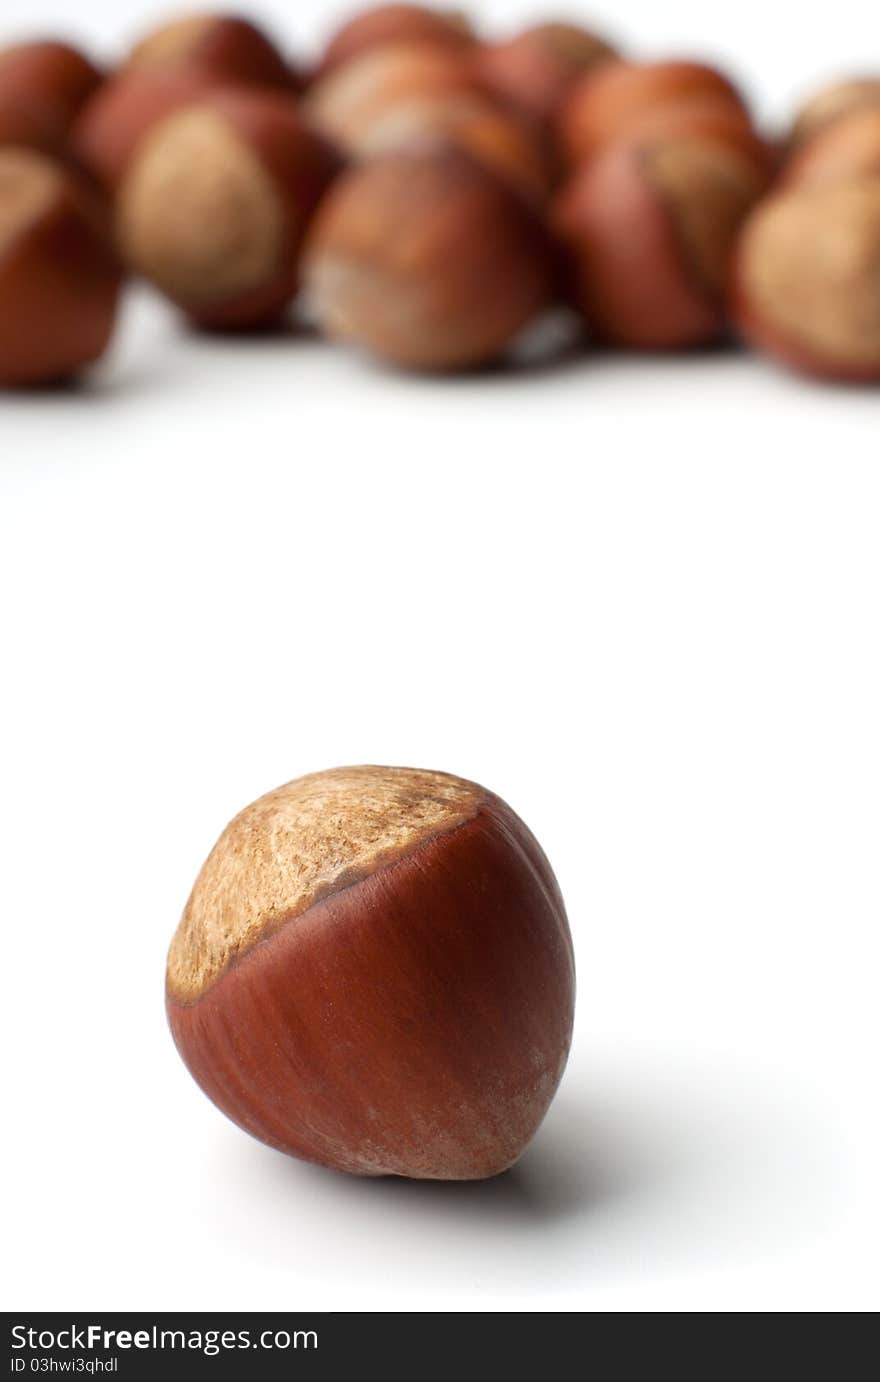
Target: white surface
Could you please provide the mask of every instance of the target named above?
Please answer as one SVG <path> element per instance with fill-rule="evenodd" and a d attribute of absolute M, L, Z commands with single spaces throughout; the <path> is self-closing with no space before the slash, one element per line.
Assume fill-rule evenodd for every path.
<path fill-rule="evenodd" d="M 660 362 L 580 358 L 553 372 L 442 383 L 400 378 L 306 339 L 234 343 L 189 339 L 152 300 L 134 299 L 111 364 L 89 390 L 0 401 L 0 577 L 3 583 L 2 790 L 5 1102 L 5 1308 L 836 1310 L 875 1309 L 880 1141 L 876 1079 L 880 795 L 880 540 L 880 401 L 877 394 L 806 386 L 746 357 Z M 471 775 L 504 795 L 538 833 L 568 900 L 580 965 L 576 1047 L 556 1105 L 518 1170 L 484 1187 L 355 1181 L 296 1164 L 248 1140 L 205 1101 L 175 1055 L 162 1012 L 163 953 L 199 864 L 227 819 L 254 796 L 305 770 L 355 761 L 416 763 Z M 725 22 L 770 43 L 765 12 L 746 4 Z M 697 41 L 706 12 L 679 3 L 663 10 Z"/>

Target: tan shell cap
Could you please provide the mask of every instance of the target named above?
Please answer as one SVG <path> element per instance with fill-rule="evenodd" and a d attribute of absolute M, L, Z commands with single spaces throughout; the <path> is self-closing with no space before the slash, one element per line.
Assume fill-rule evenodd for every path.
<path fill-rule="evenodd" d="M 760 206 L 747 224 L 740 251 L 738 271 L 741 289 L 751 311 L 793 346 L 813 358 L 849 369 L 880 372 L 880 295 L 874 287 L 880 283 L 880 178 L 866 178 L 785 192 Z"/>
<path fill-rule="evenodd" d="M 169 992 L 181 1002 L 197 999 L 230 965 L 284 923 L 306 912 L 313 904 L 407 855 L 431 838 L 473 819 L 487 794 L 481 787 L 448 774 L 407 768 L 362 766 L 336 769 L 300 778 L 263 796 L 240 813 L 224 831 L 201 870 L 170 948 L 167 973 Z"/>
<path fill-rule="evenodd" d="M 191 309 L 209 308 L 257 289 L 278 271 L 284 239 L 284 211 L 273 179 L 255 151 L 220 112 L 203 105 L 195 104 L 167 117 L 147 136 L 128 170 L 119 195 L 119 235 L 126 258 L 170 296 Z"/>
<path fill-rule="evenodd" d="M 4 254 L 27 229 L 49 209 L 63 188 L 63 177 L 54 163 L 48 158 L 36 152 L 17 147 L 0 148 L 0 255 Z"/>

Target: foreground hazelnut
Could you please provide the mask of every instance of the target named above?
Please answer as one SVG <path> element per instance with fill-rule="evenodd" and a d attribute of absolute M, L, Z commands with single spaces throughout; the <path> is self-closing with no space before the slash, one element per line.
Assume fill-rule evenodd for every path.
<path fill-rule="evenodd" d="M 54 41 L 39 41 L 19 44 L 0 49 L 0 105 L 12 107 L 21 102 L 25 107 L 37 107 L 57 138 L 63 137 L 80 109 L 101 83 L 102 75 L 82 53 L 66 43 Z"/>
<path fill-rule="evenodd" d="M 880 176 L 880 103 L 875 107 L 867 107 L 856 110 L 828 124 L 796 150 L 785 169 L 785 186 L 825 183 L 869 176 Z"/>
<path fill-rule="evenodd" d="M 464 152 L 446 146 L 397 152 L 353 168 L 340 178 L 316 215 L 304 255 L 304 284 L 320 326 L 331 336 L 356 344 L 395 364 L 423 370 L 455 370 L 485 364 L 498 358 L 546 305 L 553 291 L 553 267 L 544 229 L 537 216 L 517 193 Z"/>
<path fill-rule="evenodd" d="M 151 281 L 200 326 L 217 329 L 249 329 L 275 324 L 293 297 L 298 284 L 299 252 L 307 224 L 338 166 L 336 154 L 302 122 L 294 101 L 285 95 L 244 88 L 212 91 L 154 126 L 137 147 L 128 164 L 117 195 L 118 237 L 126 262 Z"/>
<path fill-rule="evenodd" d="M 596 337 L 613 345 L 650 350 L 684 349 L 712 343 L 720 337 L 725 325 L 724 300 L 729 262 L 739 225 L 766 185 L 766 169 L 751 153 L 726 141 L 691 136 L 613 145 L 577 172 L 561 196 L 555 213 L 556 227 L 570 254 L 574 297 Z"/>
<path fill-rule="evenodd" d="M 817 93 L 804 105 L 793 123 L 791 143 L 797 145 L 811 138 L 841 118 L 857 110 L 880 107 L 880 76 L 869 76 L 832 83 Z"/>
<path fill-rule="evenodd" d="M 397 42 L 372 48 L 316 81 L 310 88 L 305 99 L 305 109 L 311 122 L 328 137 L 348 151 L 356 149 L 366 130 L 389 110 L 406 101 L 434 99 L 454 93 L 481 91 L 481 86 L 473 65 L 456 50 L 423 42 Z"/>
<path fill-rule="evenodd" d="M 501 98 L 541 122 L 550 121 L 578 79 L 604 62 L 617 57 L 616 50 L 602 38 L 578 26 L 565 23 L 545 23 L 531 27 L 509 39 L 486 45 L 479 55 L 480 69 L 490 89 Z"/>
<path fill-rule="evenodd" d="M 880 177 L 785 189 L 756 209 L 742 232 L 735 263 L 733 296 L 737 320 L 747 338 L 761 349 L 805 373 L 858 382 L 880 382 Z"/>
<path fill-rule="evenodd" d="M 362 1175 L 451 1180 L 482 1179 L 504 1171 L 519 1158 L 547 1111 L 565 1066 L 571 1035 L 574 995 L 573 952 L 562 899 L 549 864 L 531 833 L 503 801 L 472 783 L 431 771 L 364 767 L 324 772 L 291 783 L 251 804 L 226 828 L 199 875 L 171 945 L 167 973 L 167 1010 L 175 1042 L 192 1075 L 218 1107 L 243 1129 L 279 1150 L 330 1168 Z"/>
<path fill-rule="evenodd" d="M 461 49 L 471 46 L 474 40 L 470 25 L 463 15 L 450 11 L 440 11 L 413 4 L 389 4 L 372 8 L 357 15 L 342 26 L 328 42 L 317 72 L 322 76 L 373 48 L 393 43 L 415 41 Z"/>
<path fill-rule="evenodd" d="M 197 71 L 158 72 L 133 70 L 110 79 L 86 104 L 72 130 L 71 146 L 81 165 L 110 190 L 116 186 L 132 154 L 148 131 L 163 119 L 213 89 L 216 84 Z"/>
<path fill-rule="evenodd" d="M 90 193 L 67 171 L 40 153 L 11 146 L 0 150 L 0 384 L 17 386 L 53 383 L 66 379 L 100 357 L 109 343 L 115 321 L 120 275 L 99 209 L 92 202 Z"/>
<path fill-rule="evenodd" d="M 696 62 L 670 61 L 641 64 L 621 61 L 607 62 L 578 80 L 559 111 L 557 131 L 562 151 L 569 164 L 575 165 L 592 157 L 609 143 L 645 130 L 646 119 L 667 105 L 697 102 L 705 109 L 706 103 L 720 104 L 725 109 L 746 112 L 742 98 L 728 78 L 714 68 Z"/>
<path fill-rule="evenodd" d="M 553 164 L 547 142 L 532 121 L 508 109 L 504 109 L 479 92 L 451 91 L 433 96 L 418 96 L 393 102 L 365 123 L 348 147 L 349 153 L 361 158 L 374 156 L 431 142 L 445 142 L 463 150 L 506 179 L 530 200 L 541 203 L 547 200 L 553 184 Z"/>
<path fill-rule="evenodd" d="M 276 48 L 262 30 L 247 20 L 230 15 L 198 14 L 173 21 L 148 34 L 131 50 L 124 70 L 156 74 L 186 71 L 199 74 L 217 84 L 248 84 L 292 89 L 292 74 Z"/>

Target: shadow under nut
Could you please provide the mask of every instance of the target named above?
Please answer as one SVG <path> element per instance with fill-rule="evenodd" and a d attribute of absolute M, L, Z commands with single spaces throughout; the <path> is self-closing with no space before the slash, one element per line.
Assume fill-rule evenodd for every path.
<path fill-rule="evenodd" d="M 356 344 L 396 365 L 423 370 L 460 370 L 496 360 L 549 302 L 554 288 L 554 268 L 547 238 L 539 219 L 517 193 L 467 154 L 446 147 L 391 154 L 350 170 L 336 184 L 318 212 L 307 240 L 304 259 L 304 285 L 320 325 L 333 337 Z"/>

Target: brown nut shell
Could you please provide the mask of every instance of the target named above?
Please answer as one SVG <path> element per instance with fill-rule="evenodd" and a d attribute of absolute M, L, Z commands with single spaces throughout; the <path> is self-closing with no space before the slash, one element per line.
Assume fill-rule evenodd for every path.
<path fill-rule="evenodd" d="M 778 155 L 767 140 L 758 133 L 745 109 L 730 102 L 728 98 L 713 96 L 671 102 L 640 112 L 627 121 L 621 133 L 612 143 L 644 144 L 649 142 L 672 141 L 681 138 L 707 140 L 736 149 L 749 158 L 770 177 L 778 168 Z"/>
<path fill-rule="evenodd" d="M 574 299 L 597 338 L 613 345 L 643 350 L 676 350 L 711 344 L 721 336 L 725 327 L 724 292 L 728 267 L 739 225 L 766 185 L 766 173 L 751 156 L 723 142 L 689 136 L 673 140 L 613 145 L 575 175 L 558 201 L 554 222 L 569 255 Z"/>
<path fill-rule="evenodd" d="M 452 11 L 440 11 L 413 4 L 390 4 L 372 8 L 357 15 L 342 26 L 329 41 L 318 68 L 318 78 L 323 76 L 373 48 L 401 42 L 427 43 L 461 50 L 472 46 L 474 39 L 470 24 L 463 15 Z"/>
<path fill-rule="evenodd" d="M 652 112 L 657 112 L 667 105 L 681 106 L 684 102 L 715 102 L 735 111 L 746 112 L 743 98 L 730 80 L 715 68 L 697 62 L 669 61 L 644 64 L 620 61 L 607 63 L 578 80 L 558 113 L 557 132 L 563 155 L 571 166 L 594 156 L 606 145 L 628 135 L 643 132 Z"/>
<path fill-rule="evenodd" d="M 840 119 L 860 110 L 880 108 L 880 75 L 872 75 L 835 82 L 821 89 L 802 107 L 793 124 L 790 143 L 795 146 L 805 143 Z"/>
<path fill-rule="evenodd" d="M 537 215 L 514 190 L 463 151 L 445 146 L 393 153 L 355 167 L 340 178 L 316 216 L 305 251 L 304 284 L 320 325 L 332 337 L 351 342 L 399 366 L 424 370 L 459 370 L 486 364 L 499 358 L 550 300 L 554 287 L 554 266 L 545 230 Z"/>
<path fill-rule="evenodd" d="M 121 276 L 99 208 L 92 202 L 90 192 L 60 165 L 33 150 L 11 147 L 0 150 L 0 385 L 25 386 L 55 383 L 70 377 L 98 359 L 108 346 L 115 322 Z"/>
<path fill-rule="evenodd" d="M 563 902 L 548 862 L 527 827 L 498 797 L 460 779 L 414 770 L 355 767 L 303 778 L 251 805 L 227 828 L 201 872 L 168 956 L 167 1009 L 174 1039 L 188 1068 L 210 1098 L 238 1125 L 273 1147 L 306 1160 L 354 1174 L 461 1180 L 486 1178 L 507 1169 L 520 1156 L 547 1110 L 565 1066 L 573 1020 L 574 964 Z"/>
<path fill-rule="evenodd" d="M 17 44 L 0 49 L 0 106 L 14 106 L 20 102 L 26 107 L 35 106 L 41 108 L 42 118 L 50 124 L 56 138 L 63 138 L 79 111 L 103 80 L 102 74 L 79 50 L 66 43 L 49 40 Z"/>
<path fill-rule="evenodd" d="M 241 84 L 280 88 L 289 91 L 294 85 L 293 75 L 277 49 L 264 32 L 249 20 L 227 15 L 199 14 L 172 21 L 147 35 L 131 50 L 124 71 L 152 74 L 186 72 L 197 74 L 218 84 Z"/>
<path fill-rule="evenodd" d="M 734 312 L 744 335 L 759 348 L 801 372 L 820 377 L 857 382 L 880 382 L 880 178 L 866 178 L 785 189 L 759 206 L 750 217 L 740 238 L 733 276 Z"/>
<path fill-rule="evenodd" d="M 193 322 L 207 329 L 254 329 L 275 324 L 292 299 L 298 286 L 300 250 L 309 220 L 340 164 L 334 151 L 302 121 L 294 101 L 285 95 L 245 88 L 216 89 L 162 120 L 143 138 L 128 164 L 117 197 L 117 232 L 125 260 L 185 311 Z"/>
<path fill-rule="evenodd" d="M 815 185 L 870 176 L 880 176 L 880 103 L 876 106 L 859 109 L 828 124 L 794 153 L 784 170 L 785 187 Z"/>
<path fill-rule="evenodd" d="M 9 97 L 0 89 L 0 148 L 12 145 L 36 150 L 60 158 L 64 152 L 65 142 L 58 132 L 57 125 L 42 103 L 31 99 L 25 100 L 17 96 Z"/>
<path fill-rule="evenodd" d="M 405 101 L 435 99 L 455 93 L 480 92 L 482 88 L 474 66 L 456 50 L 422 42 L 399 42 L 372 48 L 315 82 L 305 96 L 304 109 L 315 127 L 347 151 L 355 150 L 365 130 L 390 109 Z"/>
<path fill-rule="evenodd" d="M 536 25 L 508 39 L 487 45 L 480 52 L 478 61 L 481 73 L 489 88 L 496 96 L 542 123 L 550 123 L 578 79 L 601 64 L 618 57 L 616 50 L 603 38 L 576 25 L 557 22 Z"/>
<path fill-rule="evenodd" d="M 479 92 L 453 91 L 436 95 L 401 99 L 389 105 L 362 127 L 349 152 L 360 158 L 373 157 L 420 144 L 446 142 L 465 151 L 507 180 L 529 199 L 538 203 L 545 203 L 553 186 L 553 166 L 547 142 L 532 121 L 510 110 L 504 109 Z"/>
<path fill-rule="evenodd" d="M 117 185 L 133 153 L 149 130 L 169 115 L 185 106 L 215 87 L 213 80 L 196 71 L 153 72 L 149 71 L 124 72 L 108 81 L 85 106 L 73 128 L 71 143 L 79 162 L 106 187 L 112 189 Z"/>

